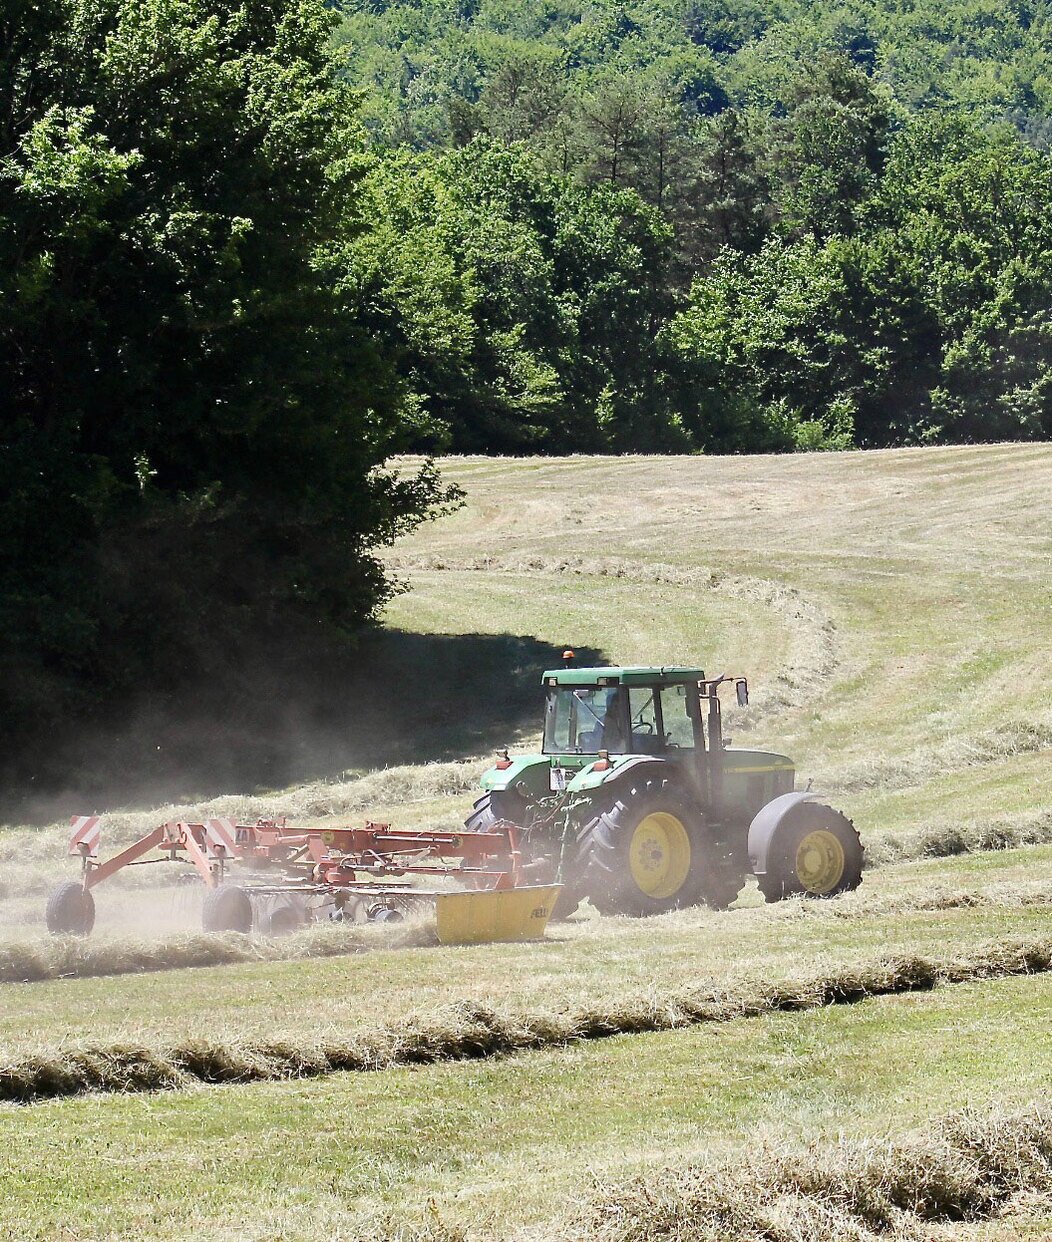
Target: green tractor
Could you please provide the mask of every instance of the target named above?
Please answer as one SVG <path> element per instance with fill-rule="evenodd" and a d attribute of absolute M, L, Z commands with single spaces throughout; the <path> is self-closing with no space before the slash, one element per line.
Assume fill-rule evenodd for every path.
<path fill-rule="evenodd" d="M 506 750 L 482 778 L 482 793 L 464 828 L 483 832 L 502 820 L 520 827 L 528 871 L 540 881 L 560 880 L 564 888 L 555 914 L 566 916 L 586 897 L 601 912 L 645 917 L 701 902 L 722 909 L 734 900 L 751 873 L 769 902 L 796 894 L 827 898 L 860 885 L 863 850 L 852 822 L 808 791 L 795 791 L 795 768 L 790 758 L 771 752 L 731 747 L 722 734 L 720 687 L 733 682 L 740 707 L 749 703 L 745 678 L 707 678 L 702 669 L 685 667 L 574 667 L 568 652 L 565 667 L 543 673 L 546 700 L 542 754 L 511 757 Z"/>

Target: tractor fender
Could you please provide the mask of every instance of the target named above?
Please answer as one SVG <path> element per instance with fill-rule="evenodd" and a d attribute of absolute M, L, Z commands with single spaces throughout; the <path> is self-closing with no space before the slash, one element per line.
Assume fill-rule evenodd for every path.
<path fill-rule="evenodd" d="M 805 802 L 815 802 L 819 800 L 817 793 L 801 791 L 782 794 L 763 806 L 751 821 L 748 834 L 748 853 L 753 872 L 758 875 L 766 874 L 770 849 L 780 829 L 791 817 L 796 807 Z"/>
<path fill-rule="evenodd" d="M 504 791 L 512 788 L 520 781 L 524 780 L 531 789 L 535 786 L 537 795 L 542 796 L 549 791 L 547 773 L 552 763 L 548 755 L 533 755 L 515 757 L 507 767 L 492 767 L 483 773 L 480 782 L 481 789 L 486 792 Z"/>
<path fill-rule="evenodd" d="M 596 771 L 594 764 L 582 770 L 567 786 L 569 792 L 583 792 L 620 781 L 628 772 L 637 773 L 644 768 L 666 771 L 671 767 L 667 760 L 656 756 L 629 756 L 622 760 L 615 758 L 608 769 Z"/>

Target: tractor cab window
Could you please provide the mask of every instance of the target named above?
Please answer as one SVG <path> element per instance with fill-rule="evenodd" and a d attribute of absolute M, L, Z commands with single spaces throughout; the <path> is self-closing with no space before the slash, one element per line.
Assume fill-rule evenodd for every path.
<path fill-rule="evenodd" d="M 629 692 L 629 698 L 631 733 L 630 753 L 658 753 L 664 749 L 663 741 L 659 728 L 656 701 L 656 690 L 652 688 L 632 688 Z"/>
<path fill-rule="evenodd" d="M 666 686 L 660 691 L 662 722 L 666 745 L 672 748 L 683 749 L 695 747 L 694 728 L 688 709 L 688 691 L 685 685 Z"/>
<path fill-rule="evenodd" d="M 595 754 L 601 749 L 624 753 L 623 702 L 622 693 L 618 687 L 562 687 L 549 690 L 545 718 L 544 753 L 572 753 Z"/>

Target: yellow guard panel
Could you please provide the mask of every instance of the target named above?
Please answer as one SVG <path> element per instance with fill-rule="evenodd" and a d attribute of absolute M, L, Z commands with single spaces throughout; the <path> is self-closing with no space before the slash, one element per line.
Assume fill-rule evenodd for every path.
<path fill-rule="evenodd" d="M 513 889 L 472 891 L 439 894 L 436 899 L 437 931 L 439 941 L 444 944 L 463 944 L 534 939 L 543 936 L 556 900 L 561 890 L 561 885 L 525 886 Z"/>

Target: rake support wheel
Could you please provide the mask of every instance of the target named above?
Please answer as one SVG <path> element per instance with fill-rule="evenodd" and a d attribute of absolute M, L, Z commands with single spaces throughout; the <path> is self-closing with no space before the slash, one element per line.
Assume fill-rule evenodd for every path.
<path fill-rule="evenodd" d="M 95 918 L 95 906 L 93 896 L 80 881 L 67 881 L 56 887 L 49 896 L 45 917 L 49 932 L 54 935 L 67 935 L 88 936 L 93 929 Z"/>
<path fill-rule="evenodd" d="M 260 930 L 265 935 L 275 937 L 287 935 L 306 927 L 306 918 L 303 910 L 290 901 L 273 905 L 260 919 Z"/>
<path fill-rule="evenodd" d="M 208 891 L 204 900 L 202 914 L 202 927 L 207 932 L 223 932 L 232 931 L 248 934 L 252 929 L 253 914 L 251 901 L 248 892 L 242 887 L 235 885 L 222 885 Z"/>

